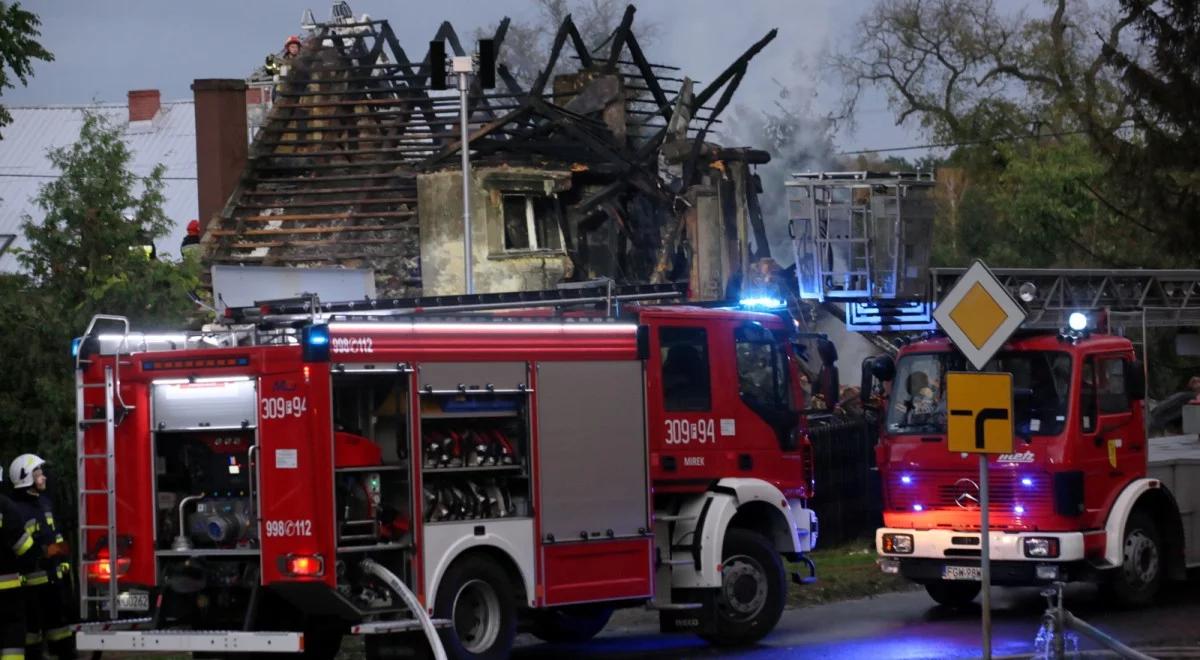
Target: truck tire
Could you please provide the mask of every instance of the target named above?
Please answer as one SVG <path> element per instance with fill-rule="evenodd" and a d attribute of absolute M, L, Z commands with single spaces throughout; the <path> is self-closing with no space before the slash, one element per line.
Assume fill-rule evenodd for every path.
<path fill-rule="evenodd" d="M 1161 588 L 1163 575 L 1161 536 L 1152 518 L 1142 511 L 1134 511 L 1126 523 L 1123 541 L 1123 563 L 1114 573 L 1111 581 L 1108 585 L 1112 594 L 1120 604 L 1130 607 L 1144 606 L 1152 602 Z"/>
<path fill-rule="evenodd" d="M 607 624 L 614 610 L 610 607 L 598 606 L 578 606 L 574 607 L 551 608 L 538 611 L 534 614 L 530 633 L 542 640 L 551 643 L 578 643 L 588 641 L 600 632 Z"/>
<path fill-rule="evenodd" d="M 939 604 L 948 607 L 961 607 L 970 603 L 978 596 L 981 590 L 981 583 L 970 581 L 957 581 L 939 580 L 934 582 L 926 583 L 925 588 L 930 597 Z"/>
<path fill-rule="evenodd" d="M 759 640 L 771 631 L 779 621 L 785 605 L 787 590 L 786 574 L 781 558 L 766 538 L 755 532 L 734 528 L 727 531 L 723 545 L 722 584 L 716 597 L 715 626 L 714 630 L 701 633 L 701 637 L 714 644 L 725 646 L 750 644 Z"/>
<path fill-rule="evenodd" d="M 455 660 L 501 660 L 509 657 L 516 633 L 516 619 L 514 590 L 507 574 L 496 563 L 481 555 L 471 555 L 457 561 L 447 570 L 438 588 L 435 609 L 435 618 L 451 620 L 451 625 L 440 632 L 447 656 Z"/>

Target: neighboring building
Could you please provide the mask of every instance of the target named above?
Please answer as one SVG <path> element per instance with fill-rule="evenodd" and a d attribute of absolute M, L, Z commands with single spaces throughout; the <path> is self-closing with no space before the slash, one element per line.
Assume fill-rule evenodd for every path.
<path fill-rule="evenodd" d="M 123 130 L 125 141 L 132 153 L 131 171 L 138 176 L 148 176 L 159 163 L 164 164 L 164 212 L 174 223 L 170 232 L 156 241 L 157 253 L 178 258 L 188 222 L 199 217 L 195 100 L 162 101 L 159 90 L 135 90 L 129 92 L 125 104 L 110 103 L 67 105 L 8 106 L 14 121 L 3 129 L 0 145 L 0 272 L 13 272 L 20 268 L 12 249 L 26 246 L 21 227 L 25 215 L 39 220 L 42 212 L 32 200 L 39 192 L 40 186 L 59 176 L 46 155 L 50 149 L 72 145 L 78 138 L 85 111 L 98 113 Z M 270 98 L 260 84 L 245 90 L 245 116 L 252 135 L 270 107 Z"/>
<path fill-rule="evenodd" d="M 26 246 L 21 226 L 26 215 L 40 220 L 41 210 L 33 201 L 41 185 L 59 176 L 46 155 L 49 149 L 68 146 L 77 141 L 86 111 L 97 112 L 121 128 L 133 156 L 130 166 L 135 175 L 147 176 L 159 162 L 166 167 L 164 184 L 165 214 L 175 222 L 171 232 L 156 242 L 158 253 L 177 256 L 188 222 L 198 217 L 194 105 L 192 101 L 161 101 L 159 90 L 130 91 L 126 104 L 8 106 L 14 121 L 3 129 L 3 137 L 0 141 L 0 272 L 13 272 L 20 268 L 12 249 Z"/>

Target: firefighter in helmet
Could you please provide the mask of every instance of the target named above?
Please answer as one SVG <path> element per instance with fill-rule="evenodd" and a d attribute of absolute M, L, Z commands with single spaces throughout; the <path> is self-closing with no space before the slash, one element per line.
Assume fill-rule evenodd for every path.
<path fill-rule="evenodd" d="M 290 35 L 285 43 L 283 57 L 286 60 L 293 59 L 299 55 L 301 49 L 302 43 L 300 39 L 297 35 Z"/>
<path fill-rule="evenodd" d="M 8 470 L 13 489 L 12 498 L 28 531 L 32 532 L 38 555 L 38 564 L 25 576 L 26 596 L 26 658 L 39 658 L 44 643 L 53 654 L 61 658 L 74 657 L 74 641 L 73 634 L 67 624 L 71 585 L 71 569 L 68 559 L 69 552 L 64 539 L 56 525 L 51 500 L 46 491 L 45 460 L 33 454 L 23 454 L 13 461 Z"/>
<path fill-rule="evenodd" d="M 32 532 L 26 530 L 20 511 L 6 493 L 0 491 L 0 660 L 20 660 L 26 657 L 24 651 L 26 628 L 26 591 L 23 587 L 23 574 L 33 571 L 32 561 L 36 555 L 35 543 Z M 0 483 L 4 479 L 0 469 Z"/>

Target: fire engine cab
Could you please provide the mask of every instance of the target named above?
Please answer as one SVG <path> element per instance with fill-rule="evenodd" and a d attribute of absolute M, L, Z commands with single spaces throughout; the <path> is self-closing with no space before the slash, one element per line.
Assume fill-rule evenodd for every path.
<path fill-rule="evenodd" d="M 1129 338 L 1103 333 L 1099 317 L 1130 314 L 1143 332 L 1148 325 L 1177 325 L 1196 315 L 1187 293 L 1200 281 L 1197 271 L 1080 272 L 996 269 L 997 274 L 1030 309 L 1034 327 L 1018 331 L 984 369 L 1013 374 L 1014 446 L 1012 453 L 989 457 L 991 578 L 994 584 L 1016 586 L 1083 580 L 1100 582 L 1119 603 L 1144 604 L 1152 600 L 1165 580 L 1184 578 L 1186 569 L 1200 564 L 1200 522 L 1195 513 L 1200 503 L 1200 443 L 1195 435 L 1148 438 L 1144 419 L 1145 371 Z M 902 347 L 897 358 L 870 358 L 863 363 L 864 393 L 882 381 L 889 390 L 879 410 L 880 437 L 876 456 L 883 487 L 883 526 L 875 535 L 881 569 L 918 582 L 942 605 L 962 605 L 980 593 L 980 498 L 976 456 L 947 451 L 945 373 L 969 369 L 966 360 L 945 337 L 933 335 Z M 1068 292 L 1080 299 L 1104 304 L 1105 310 L 1071 311 Z"/>
<path fill-rule="evenodd" d="M 201 332 L 134 333 L 123 318 L 97 317 L 76 345 L 77 372 L 81 609 L 78 644 L 82 650 L 296 652 L 331 658 L 345 633 L 365 636 L 368 656 L 424 631 L 437 654 L 457 658 L 507 657 L 519 625 L 548 640 L 584 640 L 601 630 L 614 608 L 647 605 L 659 610 L 664 629 L 691 630 L 718 644 L 746 643 L 762 637 L 779 621 L 789 583 L 783 560 L 806 562 L 809 568 L 818 524 L 805 502 L 812 495 L 810 446 L 802 424 L 792 323 L 775 315 L 730 309 L 633 304 L 679 295 L 660 286 L 632 291 L 480 295 L 437 301 L 427 299 L 324 304 L 314 300 L 283 301 L 241 311 Z M 569 311 L 587 305 L 611 312 Z"/>

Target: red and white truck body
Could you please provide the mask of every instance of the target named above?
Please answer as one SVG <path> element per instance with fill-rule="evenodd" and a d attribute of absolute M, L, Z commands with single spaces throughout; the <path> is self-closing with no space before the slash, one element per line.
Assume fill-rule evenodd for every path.
<path fill-rule="evenodd" d="M 1012 453 L 989 457 L 991 580 L 997 585 L 1031 585 L 1054 581 L 1097 580 L 1111 587 L 1117 597 L 1132 602 L 1148 602 L 1166 579 L 1183 576 L 1186 567 L 1200 564 L 1200 523 L 1192 512 L 1200 505 L 1200 492 L 1188 485 L 1200 477 L 1200 445 L 1194 437 L 1147 439 L 1143 416 L 1144 376 L 1130 340 L 1120 337 L 1065 330 L 1059 332 L 1021 331 L 1005 344 L 985 370 L 1013 373 L 1015 433 Z M 945 373 L 968 369 L 965 360 L 945 337 L 932 337 L 903 346 L 895 363 L 885 357 L 864 364 L 865 386 L 885 377 L 891 384 L 881 411 L 877 461 L 883 485 L 883 526 L 875 534 L 881 569 L 921 583 L 942 604 L 961 604 L 979 593 L 980 522 L 977 456 L 948 452 L 946 436 Z"/>
<path fill-rule="evenodd" d="M 79 344 L 78 369 L 82 649 L 288 651 L 328 655 L 344 632 L 367 634 L 369 655 L 410 629 L 437 627 L 450 657 L 505 656 L 519 622 L 548 639 L 581 639 L 599 631 L 614 607 L 649 604 L 661 610 L 665 625 L 727 643 L 757 639 L 775 626 L 787 587 L 782 560 L 803 560 L 816 541 L 817 518 L 805 505 L 812 492 L 811 451 L 798 411 L 803 409 L 788 323 L 774 315 L 697 307 L 641 307 L 615 318 L 580 316 L 330 317 L 157 335 L 105 330 L 95 323 Z"/>

